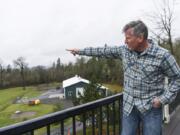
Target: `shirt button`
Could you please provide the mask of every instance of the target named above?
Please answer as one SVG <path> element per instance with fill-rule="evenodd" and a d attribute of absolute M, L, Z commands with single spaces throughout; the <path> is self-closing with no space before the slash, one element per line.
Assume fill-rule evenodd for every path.
<path fill-rule="evenodd" d="M 136 65 L 135 68 L 138 69 L 140 68 Z"/>

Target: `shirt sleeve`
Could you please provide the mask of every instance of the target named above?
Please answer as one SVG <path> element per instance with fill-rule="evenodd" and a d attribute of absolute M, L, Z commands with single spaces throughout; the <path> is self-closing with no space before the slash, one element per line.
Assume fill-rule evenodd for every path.
<path fill-rule="evenodd" d="M 122 58 L 124 49 L 124 46 L 121 46 L 117 47 L 102 47 L 94 48 L 90 47 L 83 49 L 81 49 L 78 53 L 78 55 L 93 56 L 99 57 L 112 58 Z"/>
<path fill-rule="evenodd" d="M 167 104 L 172 102 L 175 98 L 177 94 L 177 93 L 180 89 L 180 69 L 175 59 L 170 53 L 167 53 L 163 56 L 165 56 L 163 61 L 162 62 L 161 66 L 162 70 L 166 77 L 167 76 L 169 80 L 168 86 L 165 90 L 163 94 L 159 97 L 162 104 Z"/>

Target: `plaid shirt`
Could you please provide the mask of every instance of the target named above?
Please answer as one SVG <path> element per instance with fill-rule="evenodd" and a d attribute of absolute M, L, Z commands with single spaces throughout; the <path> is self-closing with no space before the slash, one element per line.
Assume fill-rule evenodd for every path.
<path fill-rule="evenodd" d="M 78 54 L 80 55 L 93 56 L 109 58 L 114 58 L 121 59 L 123 63 L 124 77 L 124 81 L 123 104 L 123 111 L 126 115 L 130 114 L 134 106 L 136 106 L 138 110 L 142 113 L 146 112 L 147 110 L 151 109 L 152 105 L 152 99 L 158 96 L 162 104 L 166 104 L 171 102 L 177 96 L 177 92 L 180 88 L 180 71 L 179 67 L 174 58 L 168 51 L 160 47 L 152 42 L 149 42 L 149 46 L 146 50 L 139 54 L 137 52 L 129 50 L 126 45 L 115 47 L 86 48 L 82 50 L 80 50 Z M 165 88 L 165 76 L 169 77 L 169 83 L 167 88 Z"/>

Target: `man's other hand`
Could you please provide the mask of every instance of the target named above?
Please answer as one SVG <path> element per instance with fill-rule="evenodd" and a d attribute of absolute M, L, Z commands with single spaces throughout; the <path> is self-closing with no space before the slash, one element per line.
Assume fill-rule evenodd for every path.
<path fill-rule="evenodd" d="M 161 107 L 161 103 L 159 98 L 157 97 L 156 96 L 153 100 L 153 106 L 154 108 L 158 108 Z"/>

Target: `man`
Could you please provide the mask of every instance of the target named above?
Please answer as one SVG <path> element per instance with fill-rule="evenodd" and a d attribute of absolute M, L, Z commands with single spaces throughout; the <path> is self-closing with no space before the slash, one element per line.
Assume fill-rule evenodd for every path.
<path fill-rule="evenodd" d="M 148 30 L 146 25 L 142 21 L 138 20 L 129 23 L 124 26 L 123 31 L 125 35 L 125 45 L 114 47 L 91 48 L 79 49 L 68 49 L 72 54 L 77 55 L 75 54 L 81 55 L 102 57 L 113 58 L 121 59 L 123 63 L 124 77 L 123 107 L 122 135 L 135 135 L 138 126 L 141 120 L 143 127 L 143 135 L 160 135 L 162 128 L 162 105 L 169 103 L 174 99 L 176 95 L 180 88 L 180 69 L 173 56 L 166 50 L 160 47 L 148 39 Z M 169 77 L 169 82 L 168 89 L 165 89 L 164 84 L 165 76 Z"/>

